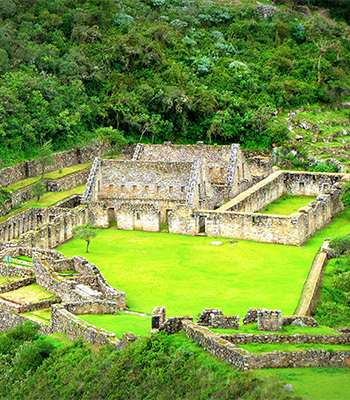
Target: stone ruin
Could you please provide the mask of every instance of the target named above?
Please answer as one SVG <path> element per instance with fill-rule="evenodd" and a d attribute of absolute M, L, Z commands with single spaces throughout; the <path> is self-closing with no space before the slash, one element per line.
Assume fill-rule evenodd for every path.
<path fill-rule="evenodd" d="M 279 171 L 272 173 L 271 159 L 264 157 L 253 157 L 248 164 L 239 146 L 235 144 L 228 146 L 212 146 L 201 143 L 194 145 L 174 145 L 168 142 L 163 145 L 150 145 L 138 144 L 131 161 L 109 160 L 95 159 L 82 200 L 89 208 L 89 219 L 98 227 L 105 228 L 109 226 L 110 221 L 116 221 L 119 229 L 134 230 L 161 231 L 161 224 L 166 224 L 170 233 L 232 238 L 301 246 L 336 215 L 343 207 L 340 199 L 344 183 L 350 180 L 350 174 L 335 174 L 287 171 Z M 314 196 L 318 199 L 288 216 L 280 215 L 260 214 L 259 211 L 284 194 L 307 196 Z"/>

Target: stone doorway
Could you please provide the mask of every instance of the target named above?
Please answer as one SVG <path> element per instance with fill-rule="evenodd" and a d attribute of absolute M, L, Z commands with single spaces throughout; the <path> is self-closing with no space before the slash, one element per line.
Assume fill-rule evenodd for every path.
<path fill-rule="evenodd" d="M 138 211 L 134 212 L 133 229 L 134 230 L 141 230 L 142 232 L 143 228 L 142 217 L 142 213 L 141 211 Z"/>

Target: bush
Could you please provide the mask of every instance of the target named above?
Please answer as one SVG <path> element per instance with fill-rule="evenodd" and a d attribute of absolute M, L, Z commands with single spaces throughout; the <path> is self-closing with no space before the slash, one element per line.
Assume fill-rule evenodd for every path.
<path fill-rule="evenodd" d="M 35 325 L 27 321 L 24 325 L 18 325 L 5 334 L 0 335 L 0 354 L 9 354 L 13 353 L 15 349 L 25 342 L 34 340 L 38 338 L 38 331 L 40 327 L 39 325 Z"/>
<path fill-rule="evenodd" d="M 340 254 L 342 254 L 346 253 L 350 251 L 350 236 L 348 235 L 343 235 L 345 236 L 340 236 L 335 238 L 330 241 L 329 246 L 333 249 Z"/>

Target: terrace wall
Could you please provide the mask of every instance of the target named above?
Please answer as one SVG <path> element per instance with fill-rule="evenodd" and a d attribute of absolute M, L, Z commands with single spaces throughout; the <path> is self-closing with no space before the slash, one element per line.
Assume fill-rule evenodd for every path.
<path fill-rule="evenodd" d="M 88 145 L 81 148 L 62 152 L 54 154 L 55 158 L 56 164 L 45 168 L 46 173 L 56 170 L 73 166 L 79 164 L 91 163 L 95 157 L 99 157 L 109 150 L 109 146 L 105 144 L 96 144 Z M 39 176 L 41 173 L 41 168 L 39 162 L 36 160 L 30 160 L 10 167 L 4 168 L 0 170 L 0 186 L 5 187 L 19 181 L 32 177 Z"/>
<path fill-rule="evenodd" d="M 300 208 L 298 212 L 287 216 L 253 213 L 254 210 L 262 208 L 284 193 L 284 180 L 288 181 L 293 174 L 287 174 L 287 178 L 284 177 L 285 172 L 279 171 L 238 196 L 234 200 L 214 211 L 203 210 L 195 210 L 188 207 L 177 207 L 171 215 L 169 223 L 169 232 L 180 234 L 194 235 L 198 234 L 200 225 L 204 226 L 204 230 L 207 236 L 241 239 L 270 243 L 275 243 L 300 246 L 331 220 L 333 216 L 343 209 L 341 198 L 342 185 L 337 182 L 330 188 L 327 183 L 330 178 L 334 181 L 341 180 L 345 175 L 328 174 L 324 178 L 322 174 L 318 185 L 324 193 L 319 195 L 316 200 L 311 202 L 305 207 Z M 311 174 L 310 182 L 314 182 L 313 175 Z"/>
<path fill-rule="evenodd" d="M 324 367 L 345 367 L 349 365 L 350 361 L 350 351 L 335 351 L 317 350 L 297 351 L 287 352 L 277 351 L 258 354 L 253 354 L 243 349 L 237 347 L 227 339 L 234 336 L 238 337 L 242 335 L 216 335 L 207 328 L 199 326 L 185 319 L 182 323 L 182 329 L 187 336 L 196 341 L 203 346 L 212 354 L 219 357 L 225 361 L 235 365 L 240 369 L 244 370 L 249 369 L 276 368 Z M 279 338 L 284 335 L 243 335 L 250 340 L 250 337 L 256 336 L 263 337 L 278 336 Z M 349 339 L 347 334 L 346 345 Z M 334 335 L 334 341 L 335 337 L 344 335 Z M 297 335 L 288 335 L 292 337 Z"/>
<path fill-rule="evenodd" d="M 43 180 L 47 192 L 56 192 L 68 190 L 73 188 L 77 186 L 84 185 L 87 181 L 89 174 L 89 167 L 87 169 L 70 174 L 61 178 L 55 180 L 51 180 L 47 179 Z M 0 207 L 0 216 L 4 215 L 12 209 L 16 207 L 29 201 L 33 196 L 31 190 L 33 185 L 30 185 L 23 188 L 17 190 L 13 192 L 11 198 L 5 200 L 3 204 Z"/>

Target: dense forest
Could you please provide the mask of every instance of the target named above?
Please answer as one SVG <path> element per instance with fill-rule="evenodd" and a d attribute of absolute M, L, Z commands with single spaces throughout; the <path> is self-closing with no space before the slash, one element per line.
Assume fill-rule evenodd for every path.
<path fill-rule="evenodd" d="M 172 399 L 233 399 L 242 398 L 250 400 L 298 399 L 292 394 L 288 396 L 281 381 L 274 378 L 259 379 L 251 372 L 239 372 L 229 365 L 205 353 L 183 335 L 153 335 L 139 339 L 124 351 L 118 352 L 107 346 L 97 349 L 79 341 L 74 343 L 63 343 L 55 338 L 37 335 L 37 327 L 27 324 L 18 326 L 7 333 L 0 333 L 0 398 L 12 400 L 17 399 L 35 400 L 60 399 Z"/>
<path fill-rule="evenodd" d="M 323 17 L 315 11 L 312 18 L 300 20 L 292 8 L 294 2 L 276 1 L 281 11 L 263 19 L 252 6 L 225 6 L 219 3 L 187 0 L 0 0 L 0 7 L 0 133 L 1 137 L 0 158 L 2 166 L 21 160 L 34 157 L 42 144 L 51 140 L 55 151 L 82 144 L 98 137 L 96 130 L 101 127 L 111 127 L 122 132 L 127 140 L 160 143 L 165 140 L 188 143 L 200 140 L 213 144 L 238 142 L 247 147 L 266 147 L 283 142 L 288 132 L 287 128 L 273 119 L 279 110 L 315 104 L 337 105 L 350 92 L 350 29 L 346 22 Z M 332 2 L 332 15 L 341 18 L 342 0 Z M 308 5 L 326 5 L 326 1 L 310 1 Z"/>

